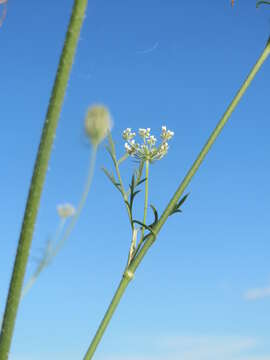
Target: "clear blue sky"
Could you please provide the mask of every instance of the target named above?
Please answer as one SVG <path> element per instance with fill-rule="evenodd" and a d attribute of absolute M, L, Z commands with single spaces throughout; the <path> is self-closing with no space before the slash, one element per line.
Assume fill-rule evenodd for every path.
<path fill-rule="evenodd" d="M 27 277 L 36 269 L 34 260 L 58 224 L 56 205 L 65 202 L 78 203 L 87 172 L 90 150 L 83 132 L 83 121 L 87 107 L 96 102 L 108 105 L 114 120 L 113 134 L 119 155 L 125 151 L 121 133 L 126 128 L 150 127 L 155 135 L 159 135 L 162 124 L 175 132 L 168 155 L 150 168 L 150 200 L 161 213 L 264 47 L 270 32 L 270 6 L 256 10 L 255 0 L 236 0 L 233 9 L 229 0 L 210 1 L 144 0 L 113 1 L 90 1 L 55 140 L 33 240 Z M 183 208 L 183 213 L 168 220 L 137 272 L 125 294 L 95 356 L 95 360 L 270 360 L 270 338 L 269 317 L 270 309 L 269 220 L 270 216 L 269 105 L 270 58 L 265 64 L 229 121 L 187 189 L 191 194 Z M 11 360 L 78 360 L 82 358 L 115 290 L 126 262 L 130 236 L 126 212 L 119 194 L 101 171 L 101 166 L 112 167 L 103 143 L 98 154 L 95 176 L 86 206 L 66 246 L 21 303 L 13 342 Z M 10 1 L 6 20 L 0 31 L 1 54 L 0 80 L 1 110 L 0 153 L 1 164 L 0 191 L 1 198 L 0 305 L 3 311 L 34 162 L 48 102 L 73 1 Z M 122 169 L 127 184 L 134 165 L 128 160 Z M 254 295 L 251 289 L 259 289 Z"/>

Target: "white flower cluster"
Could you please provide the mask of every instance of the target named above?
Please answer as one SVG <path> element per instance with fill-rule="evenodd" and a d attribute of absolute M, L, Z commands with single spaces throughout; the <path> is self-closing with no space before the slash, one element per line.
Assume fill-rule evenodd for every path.
<path fill-rule="evenodd" d="M 169 147 L 167 142 L 174 136 L 174 132 L 167 130 L 166 126 L 162 126 L 161 139 L 161 143 L 157 148 L 156 144 L 157 140 L 154 136 L 150 134 L 150 128 L 145 128 L 147 129 L 140 128 L 138 132 L 143 141 L 143 144 L 136 143 L 134 139 L 136 133 L 131 131 L 131 127 L 124 130 L 122 136 L 124 140 L 126 140 L 125 144 L 125 148 L 128 154 L 140 160 L 147 160 L 151 162 L 156 161 L 154 160 L 159 160 L 165 156 L 167 152 Z"/>
<path fill-rule="evenodd" d="M 57 211 L 59 216 L 64 219 L 70 217 L 74 215 L 76 211 L 74 207 L 71 204 L 67 203 L 66 204 L 60 205 L 57 206 Z"/>

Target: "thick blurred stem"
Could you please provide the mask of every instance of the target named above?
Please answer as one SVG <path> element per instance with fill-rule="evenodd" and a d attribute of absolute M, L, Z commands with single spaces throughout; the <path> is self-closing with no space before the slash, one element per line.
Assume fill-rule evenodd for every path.
<path fill-rule="evenodd" d="M 30 187 L 20 236 L 11 280 L 5 309 L 0 338 L 0 359 L 4 360 L 8 359 L 19 303 L 31 244 L 42 191 L 51 151 L 52 146 L 69 77 L 73 61 L 77 46 L 77 44 L 87 5 L 87 0 L 75 0 L 69 25 L 54 84 L 43 129 L 35 164 Z"/>

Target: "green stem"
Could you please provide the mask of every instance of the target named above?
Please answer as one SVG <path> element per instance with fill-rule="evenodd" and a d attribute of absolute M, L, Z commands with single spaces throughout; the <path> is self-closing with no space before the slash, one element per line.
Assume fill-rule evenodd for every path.
<path fill-rule="evenodd" d="M 49 251 L 48 246 L 43 257 L 39 263 L 36 270 L 23 287 L 21 295 L 21 300 L 22 300 L 35 283 L 37 279 L 40 274 L 48 264 L 49 260 L 48 255 L 49 255 Z M 58 227 L 52 240 L 52 244 L 53 243 L 57 240 L 60 235 L 65 224 L 66 220 L 65 218 L 61 219 Z"/>
<path fill-rule="evenodd" d="M 158 233 L 183 193 L 185 189 L 198 169 L 203 160 L 214 142 L 237 105 L 258 71 L 270 53 L 270 38 L 267 43 L 266 47 L 243 84 L 214 130 L 185 177 L 173 196 L 157 224 L 153 230 L 156 235 Z M 152 234 L 145 243 L 138 254 L 131 262 L 124 274 L 129 274 L 129 277 L 125 276 L 122 279 L 110 305 L 84 358 L 84 360 L 88 360 L 92 359 L 93 355 L 112 316 L 128 284 L 147 251 L 154 242 L 155 237 Z"/>
<path fill-rule="evenodd" d="M 65 93 L 76 49 L 81 27 L 83 22 L 87 5 L 87 0 L 75 0 L 69 25 L 53 88 L 43 129 L 40 143 L 35 163 L 29 192 L 19 241 L 11 280 L 6 304 L 0 338 L 0 359 L 4 360 L 8 359 L 16 317 L 20 300 L 22 287 L 30 249 L 31 243 L 42 191 L 51 151 L 52 146 Z"/>
<path fill-rule="evenodd" d="M 94 173 L 95 163 L 96 160 L 97 146 L 93 146 L 90 158 L 90 162 L 88 174 L 87 179 L 82 196 L 77 207 L 75 214 L 71 219 L 62 237 L 58 242 L 52 252 L 49 259 L 49 263 L 55 257 L 62 248 L 64 245 L 67 239 L 71 233 L 77 221 L 85 203 L 89 192 L 93 177 Z"/>
<path fill-rule="evenodd" d="M 149 175 L 149 160 L 146 160 L 145 163 L 145 179 L 146 177 L 145 184 L 145 194 L 144 205 L 144 209 L 143 224 L 146 224 L 147 211 L 148 205 L 148 191 L 149 183 L 148 179 Z M 138 247 L 139 249 L 143 240 L 144 234 L 145 229 L 143 228 L 142 228 L 140 241 L 138 245 Z"/>
<path fill-rule="evenodd" d="M 128 271 L 125 271 L 120 283 L 110 304 L 107 311 L 104 316 L 102 321 L 89 347 L 83 359 L 84 360 L 91 360 L 99 343 L 112 317 L 115 310 L 118 305 L 123 294 L 129 283 L 133 277 L 133 274 L 127 270 Z"/>
<path fill-rule="evenodd" d="M 108 138 L 111 149 L 111 153 L 113 160 L 114 165 L 116 170 L 117 176 L 120 186 L 120 190 L 124 200 L 126 202 L 128 200 L 127 197 L 124 187 L 122 179 L 119 168 L 119 164 L 126 159 L 126 155 L 124 155 L 118 162 L 116 157 L 115 146 L 110 132 L 108 135 Z M 133 229 L 132 217 L 128 206 L 126 203 L 125 204 L 128 214 L 129 219 L 132 229 Z"/>

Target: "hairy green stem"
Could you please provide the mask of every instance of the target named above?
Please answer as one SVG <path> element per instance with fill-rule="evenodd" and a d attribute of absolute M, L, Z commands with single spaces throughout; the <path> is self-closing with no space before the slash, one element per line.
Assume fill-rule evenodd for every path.
<path fill-rule="evenodd" d="M 79 37 L 80 31 L 84 18 L 87 5 L 87 0 L 75 0 L 69 25 L 55 80 L 49 104 L 34 168 L 29 192 L 20 236 L 7 299 L 1 331 L 0 340 L 0 359 L 4 360 L 8 359 L 18 308 L 20 300 L 24 277 L 28 259 L 31 243 L 42 191 L 54 138 L 63 101 Z"/>
<path fill-rule="evenodd" d="M 153 228 L 153 232 L 157 235 L 180 198 L 187 186 L 198 169 L 203 160 L 226 123 L 258 71 L 270 53 L 270 38 L 267 43 L 266 47 L 238 92 L 224 114 L 201 151 L 180 185 L 173 196 L 155 227 Z M 127 269 L 125 270 L 124 275 L 118 287 L 111 303 L 98 329 L 94 338 L 91 343 L 83 360 L 88 360 L 92 359 L 94 353 L 119 302 L 129 282 L 133 277 L 133 275 L 148 250 L 156 238 L 151 234 L 139 252 L 131 262 Z"/>

